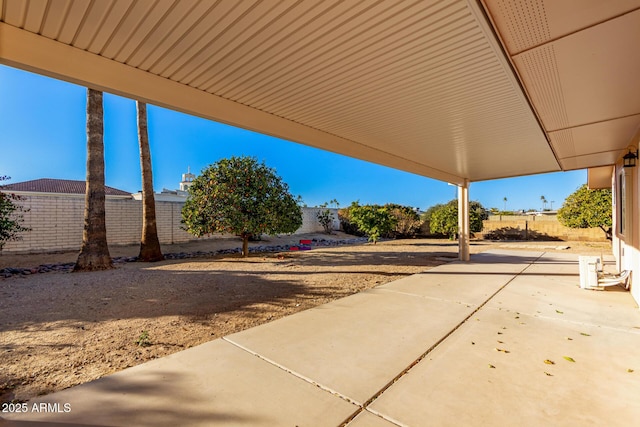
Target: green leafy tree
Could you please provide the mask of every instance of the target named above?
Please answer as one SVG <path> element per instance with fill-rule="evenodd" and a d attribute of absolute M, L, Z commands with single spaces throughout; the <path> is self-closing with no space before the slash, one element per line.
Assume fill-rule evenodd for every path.
<path fill-rule="evenodd" d="M 357 202 L 353 202 L 352 205 L 342 208 L 338 210 L 338 216 L 340 223 L 341 228 L 345 233 L 358 236 L 363 236 L 365 235 L 351 219 L 351 210 L 352 206 L 357 205 Z"/>
<path fill-rule="evenodd" d="M 457 200 L 452 200 L 451 202 L 441 205 L 432 211 L 430 217 L 430 229 L 433 234 L 443 234 L 448 236 L 451 240 L 455 239 L 458 232 L 458 213 Z"/>
<path fill-rule="evenodd" d="M 435 233 L 431 230 L 431 221 L 433 213 L 435 212 L 444 206 L 446 206 L 443 204 L 437 204 L 430 207 L 420 215 L 420 218 L 422 222 L 423 226 L 425 230 L 429 230 L 431 233 Z"/>
<path fill-rule="evenodd" d="M 430 228 L 432 233 L 448 235 L 451 240 L 455 239 L 458 233 L 458 201 L 455 199 L 444 205 L 438 205 L 432 212 L 430 218 Z M 482 231 L 483 225 L 483 220 L 488 219 L 488 212 L 478 201 L 471 201 L 469 205 L 470 221 L 470 232 L 478 232 Z"/>
<path fill-rule="evenodd" d="M 432 217 L 433 213 L 445 206 L 444 204 L 437 204 L 430 207 L 424 212 L 423 212 L 421 216 L 421 220 L 424 222 L 430 222 Z"/>
<path fill-rule="evenodd" d="M 478 232 L 482 231 L 483 227 L 483 221 L 489 219 L 489 213 L 487 209 L 483 207 L 481 203 L 477 201 L 470 201 L 469 207 L 470 213 L 470 232 Z"/>
<path fill-rule="evenodd" d="M 573 193 L 567 197 L 563 205 L 558 211 L 557 216 L 560 223 L 565 226 L 572 228 L 591 228 L 598 227 L 602 229 L 609 240 L 612 236 L 612 195 L 610 189 L 590 190 L 585 183 Z"/>
<path fill-rule="evenodd" d="M 376 243 L 380 237 L 391 232 L 395 226 L 395 219 L 391 214 L 388 208 L 378 205 L 359 205 L 358 202 L 353 202 L 349 209 L 349 220 L 358 227 L 359 230 L 367 235 L 370 241 Z"/>
<path fill-rule="evenodd" d="M 240 237 L 243 241 L 243 256 L 248 256 L 248 242 L 250 237 L 262 234 L 294 233 L 302 224 L 302 215 L 298 200 L 290 194 L 288 185 L 276 174 L 275 170 L 251 157 L 231 157 L 212 164 L 197 177 L 189 188 L 189 196 L 182 210 L 184 228 L 193 235 L 200 236 L 216 232 L 231 233 Z"/>
<path fill-rule="evenodd" d="M 0 191 L 0 252 L 7 241 L 15 241 L 21 239 L 20 233 L 30 231 L 30 229 L 21 225 L 24 222 L 23 213 L 28 211 L 28 209 L 24 209 L 18 202 L 24 198 L 12 193 L 7 193 Z M 0 176 L 0 181 L 4 181 L 10 178 L 6 176 Z"/>

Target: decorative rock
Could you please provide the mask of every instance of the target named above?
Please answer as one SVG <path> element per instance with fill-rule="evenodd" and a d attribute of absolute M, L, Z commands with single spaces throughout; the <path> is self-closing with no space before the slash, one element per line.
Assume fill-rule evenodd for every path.
<path fill-rule="evenodd" d="M 25 275 L 46 273 L 53 272 L 69 272 L 73 270 L 75 263 L 60 263 L 58 264 L 44 264 L 31 268 L 14 268 L 8 267 L 0 270 L 0 277 L 9 278 L 15 275 Z M 215 251 L 198 251 L 190 253 L 181 252 L 165 254 L 165 260 L 195 258 L 234 254 L 243 252 L 241 248 L 224 249 Z M 319 239 L 312 239 L 311 247 L 305 245 L 307 250 L 319 246 L 337 246 L 358 244 L 368 242 L 367 238 L 363 237 L 359 238 L 335 240 Z M 291 246 L 287 245 L 281 245 L 265 246 L 261 245 L 248 248 L 250 253 L 262 253 L 285 252 L 289 251 Z M 138 257 L 114 257 L 112 260 L 114 264 L 128 263 L 137 261 Z"/>

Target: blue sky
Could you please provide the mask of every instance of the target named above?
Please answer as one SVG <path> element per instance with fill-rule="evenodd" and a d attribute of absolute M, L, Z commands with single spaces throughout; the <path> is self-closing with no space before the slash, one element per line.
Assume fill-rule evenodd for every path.
<path fill-rule="evenodd" d="M 157 107 L 148 106 L 149 134 L 156 191 L 177 188 L 182 175 L 189 166 L 196 175 L 205 167 L 219 159 L 233 155 L 250 155 L 276 169 L 295 195 L 301 195 L 306 205 L 313 206 L 335 198 L 344 206 L 358 199 L 362 203 L 396 203 L 424 209 L 437 203 L 444 203 L 456 197 L 456 189 L 446 183 L 373 164 Z M 86 88 L 0 65 L 0 175 L 10 175 L 11 183 L 40 178 L 85 180 L 86 145 L 85 122 Z M 115 95 L 104 94 L 106 185 L 132 192 L 140 191 L 141 183 L 136 123 L 135 102 Z M 506 209 L 542 209 L 540 196 L 554 202 L 553 208 L 560 207 L 565 198 L 587 180 L 585 170 L 471 183 L 470 198 L 479 201 L 486 207 L 504 208 L 503 198 L 507 197 Z"/>

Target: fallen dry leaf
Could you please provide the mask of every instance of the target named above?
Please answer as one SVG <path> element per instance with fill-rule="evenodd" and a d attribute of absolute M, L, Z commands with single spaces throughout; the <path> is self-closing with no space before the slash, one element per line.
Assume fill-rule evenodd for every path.
<path fill-rule="evenodd" d="M 574 362 L 576 361 L 572 358 L 568 356 L 563 356 L 564 359 L 570 362 Z"/>
<path fill-rule="evenodd" d="M 555 362 L 548 359 L 544 360 L 545 365 L 546 364 L 553 365 L 555 364 Z"/>

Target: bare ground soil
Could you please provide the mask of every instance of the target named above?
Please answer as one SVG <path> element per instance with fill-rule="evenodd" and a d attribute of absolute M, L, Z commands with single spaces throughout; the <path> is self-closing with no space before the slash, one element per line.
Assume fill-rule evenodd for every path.
<path fill-rule="evenodd" d="M 0 402 L 21 401 L 96 379 L 105 375 L 303 310 L 409 275 L 423 271 L 443 263 L 442 257 L 454 257 L 457 253 L 457 244 L 446 240 L 416 239 L 314 249 L 310 251 L 255 254 L 247 258 L 232 255 L 161 261 L 157 263 L 124 263 L 111 270 L 88 273 L 50 273 L 0 278 Z M 493 248 L 558 250 L 593 254 L 610 253 L 609 243 L 541 242 L 473 242 L 472 254 Z M 26 255 L 0 255 L 0 267 L 33 267 L 45 263 L 74 262 L 77 253 Z M 237 240 L 217 239 L 163 247 L 164 253 L 206 251 L 239 246 Z M 302 236 L 275 238 L 252 245 L 276 245 L 293 243 Z M 121 247 L 111 249 L 112 256 L 136 256 L 138 247 Z M 309 235 L 302 238 L 343 239 L 351 236 Z"/>

